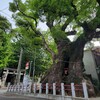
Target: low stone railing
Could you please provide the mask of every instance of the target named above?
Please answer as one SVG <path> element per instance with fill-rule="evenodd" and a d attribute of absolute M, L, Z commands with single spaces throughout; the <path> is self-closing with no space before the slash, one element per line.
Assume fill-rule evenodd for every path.
<path fill-rule="evenodd" d="M 30 84 L 26 86 L 22 85 L 24 84 L 11 85 L 9 84 L 11 83 L 8 83 L 7 90 L 7 92 L 18 93 L 31 93 L 31 84 Z"/>
<path fill-rule="evenodd" d="M 64 96 L 68 96 L 77 97 L 78 92 L 80 95 L 78 96 L 82 96 L 86 100 L 88 99 L 88 95 L 86 83 L 85 82 L 81 84 L 73 84 L 75 83 L 67 84 L 61 83 L 59 84 L 55 83 L 51 84 L 45 83 L 47 84 L 38 83 L 40 84 L 34 84 L 33 86 L 30 84 L 26 86 L 25 86 L 22 84 L 18 85 L 20 84 L 14 85 L 12 85 L 8 84 L 7 92 L 14 93 L 31 93 L 31 89 L 32 90 L 34 94 L 47 94 L 45 95 L 52 94 L 54 96 L 59 95 Z"/>

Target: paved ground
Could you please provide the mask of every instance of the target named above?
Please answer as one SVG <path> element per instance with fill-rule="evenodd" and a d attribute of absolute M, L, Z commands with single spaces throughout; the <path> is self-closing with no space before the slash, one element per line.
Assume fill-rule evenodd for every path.
<path fill-rule="evenodd" d="M 50 100 L 48 99 L 40 98 L 36 98 L 24 96 L 22 96 L 11 94 L 0 94 L 0 100 Z"/>
<path fill-rule="evenodd" d="M 0 94 L 2 94 L 6 93 L 7 89 L 8 88 L 0 88 Z"/>
<path fill-rule="evenodd" d="M 48 100 L 50 99 L 39 98 L 35 98 L 27 96 L 20 95 L 14 94 L 10 94 L 6 93 L 6 88 L 2 88 L 2 90 L 0 87 L 0 100 Z"/>

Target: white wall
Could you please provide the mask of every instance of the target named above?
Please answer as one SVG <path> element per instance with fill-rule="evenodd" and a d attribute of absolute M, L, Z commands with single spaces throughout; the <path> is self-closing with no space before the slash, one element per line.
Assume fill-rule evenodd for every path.
<path fill-rule="evenodd" d="M 85 71 L 86 69 L 85 73 L 87 74 L 91 74 L 92 78 L 94 78 L 98 80 L 98 78 L 96 70 L 96 65 L 92 52 L 89 50 L 85 51 L 84 50 L 84 55 L 83 60 L 85 67 Z"/>

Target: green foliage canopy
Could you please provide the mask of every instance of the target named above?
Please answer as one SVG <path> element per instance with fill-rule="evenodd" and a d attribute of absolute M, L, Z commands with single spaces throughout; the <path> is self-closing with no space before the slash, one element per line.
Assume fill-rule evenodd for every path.
<path fill-rule="evenodd" d="M 50 53 L 51 53 L 52 58 L 54 58 L 54 54 L 57 53 L 57 48 L 60 42 L 64 40 L 71 44 L 72 40 L 71 42 L 68 38 L 69 35 L 73 35 L 73 34 L 77 36 L 76 40 L 74 42 L 78 43 L 76 42 L 79 40 L 84 43 L 79 43 L 78 47 L 80 44 L 84 44 L 83 45 L 89 41 L 96 36 L 98 37 L 100 33 L 95 30 L 98 28 L 100 28 L 100 2 L 99 4 L 98 0 L 25 0 L 25 2 L 22 2 L 22 0 L 13 0 L 12 4 L 11 2 L 10 4 L 10 8 L 9 8 L 13 13 L 14 11 L 13 17 L 16 21 L 16 24 L 19 28 L 19 30 L 23 38 L 24 37 L 31 45 L 38 44 L 45 47 L 46 50 Z M 44 24 L 45 22 L 48 27 L 48 31 L 46 32 L 45 33 L 50 33 L 49 34 L 47 38 L 45 35 L 44 32 L 43 32 L 37 28 L 37 26 L 39 23 L 39 21 L 43 22 Z M 50 45 L 48 42 L 48 37 L 50 37 L 54 38 L 53 39 L 53 43 L 54 41 L 55 43 L 54 45 Z M 26 42 L 26 44 L 27 44 L 26 40 L 24 43 Z M 56 44 L 56 47 L 55 45 Z"/>
<path fill-rule="evenodd" d="M 12 53 L 13 55 L 12 48 L 13 50 L 11 43 L 11 39 L 12 35 L 10 33 L 11 29 L 11 25 L 8 20 L 4 17 L 0 15 L 0 68 L 5 67 L 7 66 L 10 61 L 11 63 L 12 57 Z"/>

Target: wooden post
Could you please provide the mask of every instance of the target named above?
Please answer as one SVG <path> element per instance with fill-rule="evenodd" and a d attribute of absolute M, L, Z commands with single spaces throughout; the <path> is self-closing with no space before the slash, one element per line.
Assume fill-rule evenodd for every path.
<path fill-rule="evenodd" d="M 71 89 L 73 98 L 74 97 L 76 97 L 75 90 L 74 83 L 71 83 Z"/>
<path fill-rule="evenodd" d="M 42 83 L 40 83 L 39 86 L 39 92 L 41 95 L 42 91 Z"/>
<path fill-rule="evenodd" d="M 23 48 L 21 47 L 19 60 L 18 65 L 17 71 L 16 82 L 17 83 L 19 84 L 20 82 L 20 78 L 21 68 L 22 56 L 23 52 Z"/>
<path fill-rule="evenodd" d="M 84 96 L 87 100 L 88 98 L 88 96 L 87 87 L 85 82 L 82 83 Z"/>
<path fill-rule="evenodd" d="M 57 84 L 53 83 L 53 95 L 56 95 L 56 85 Z"/>
<path fill-rule="evenodd" d="M 48 83 L 46 83 L 46 94 L 48 94 Z"/>
<path fill-rule="evenodd" d="M 61 83 L 61 92 L 62 96 L 65 96 L 64 84 L 65 83 Z"/>

